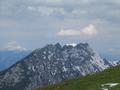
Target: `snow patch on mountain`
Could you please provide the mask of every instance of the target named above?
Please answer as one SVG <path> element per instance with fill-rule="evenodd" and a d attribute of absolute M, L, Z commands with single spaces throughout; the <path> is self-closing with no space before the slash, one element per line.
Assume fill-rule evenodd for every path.
<path fill-rule="evenodd" d="M 78 44 L 74 43 L 69 43 L 71 44 L 65 44 L 68 46 L 72 46 L 74 47 Z"/>
<path fill-rule="evenodd" d="M 120 84 L 118 83 L 105 83 L 107 84 L 103 84 L 101 85 L 102 89 L 103 90 L 109 90 L 109 89 L 118 85 Z"/>

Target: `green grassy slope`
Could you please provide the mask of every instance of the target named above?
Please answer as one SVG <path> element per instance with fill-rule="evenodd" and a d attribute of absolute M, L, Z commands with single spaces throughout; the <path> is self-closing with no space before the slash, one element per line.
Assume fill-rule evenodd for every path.
<path fill-rule="evenodd" d="M 110 88 L 107 90 L 120 90 L 120 66 L 115 66 L 117 67 L 113 67 L 106 70 L 102 72 L 91 75 L 87 75 L 87 76 L 71 80 L 65 81 L 59 84 L 49 86 L 44 88 L 36 89 L 37 90 L 103 90 L 101 85 L 103 84 L 110 83 L 119 83 L 118 85 Z"/>

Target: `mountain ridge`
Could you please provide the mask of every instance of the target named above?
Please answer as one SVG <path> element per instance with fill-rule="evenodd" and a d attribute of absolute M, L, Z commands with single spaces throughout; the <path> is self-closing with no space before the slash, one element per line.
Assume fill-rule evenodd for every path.
<path fill-rule="evenodd" d="M 33 90 L 120 90 L 120 76 L 119 78 L 120 74 L 120 65 L 117 66 L 113 67 L 112 67 L 105 70 L 104 71 L 89 75 L 88 75 L 84 77 L 77 78 L 65 81 L 62 82 L 57 84 L 51 85 L 50 85 L 46 87 L 35 89 Z"/>
<path fill-rule="evenodd" d="M 34 88 L 46 86 L 52 84 L 60 83 L 61 81 L 70 79 L 78 77 L 97 72 L 102 71 L 107 68 L 113 66 L 112 64 L 106 61 L 106 62 L 102 59 L 100 58 L 99 54 L 94 51 L 88 44 L 89 43 L 80 43 L 75 46 L 70 45 L 66 45 L 62 46 L 58 43 L 54 45 L 52 44 L 46 45 L 45 47 L 34 50 L 33 52 L 23 59 L 12 66 L 6 70 L 0 73 L 0 89 L 5 90 L 26 90 L 30 90 Z"/>

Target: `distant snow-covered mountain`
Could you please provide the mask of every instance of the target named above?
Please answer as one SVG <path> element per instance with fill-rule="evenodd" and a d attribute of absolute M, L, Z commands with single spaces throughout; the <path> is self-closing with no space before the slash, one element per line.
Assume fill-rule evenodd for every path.
<path fill-rule="evenodd" d="M 0 71 L 6 69 L 17 62 L 18 61 L 28 55 L 31 51 L 25 50 L 1 50 L 0 53 Z"/>
<path fill-rule="evenodd" d="M 12 66 L 8 69 L 0 73 L 0 89 L 3 90 L 31 90 L 34 88 L 46 86 L 52 84 L 58 83 L 64 80 L 66 80 L 78 77 L 97 72 L 102 71 L 107 68 L 113 66 L 114 66 L 113 63 L 110 62 L 101 58 L 98 53 L 93 50 L 87 43 L 80 43 L 76 45 L 66 45 L 62 46 L 58 43 L 54 45 L 52 44 L 51 44 L 39 49 L 37 49 L 30 54 L 26 57 Z"/>

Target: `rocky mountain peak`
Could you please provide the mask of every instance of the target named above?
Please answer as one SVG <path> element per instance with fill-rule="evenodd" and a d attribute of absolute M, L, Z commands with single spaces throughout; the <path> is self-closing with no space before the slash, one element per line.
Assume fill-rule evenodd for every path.
<path fill-rule="evenodd" d="M 111 64 L 107 64 L 104 60 L 100 58 L 99 54 L 97 53 L 93 50 L 90 47 L 87 43 L 80 43 L 75 46 L 70 45 L 66 45 L 62 46 L 58 43 L 54 45 L 52 44 L 46 45 L 45 47 L 37 49 L 34 51 L 29 55 L 8 69 L 7 70 L 6 72 L 0 74 L 0 89 L 5 90 L 16 90 L 17 87 L 17 90 L 30 90 L 37 87 L 41 87 L 61 82 L 61 81 L 74 78 L 87 75 L 88 74 L 93 73 L 104 70 L 105 69 L 109 67 L 110 67 Z M 10 87 L 9 88 L 9 89 L 6 88 Z"/>

